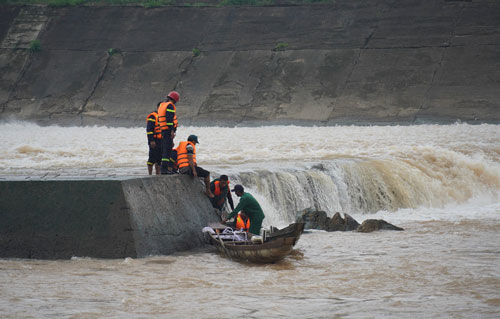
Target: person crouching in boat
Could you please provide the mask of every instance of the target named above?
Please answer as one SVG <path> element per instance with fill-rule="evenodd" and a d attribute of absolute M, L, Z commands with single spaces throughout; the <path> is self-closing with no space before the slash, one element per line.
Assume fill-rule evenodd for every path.
<path fill-rule="evenodd" d="M 222 222 L 224 223 L 228 220 L 236 216 L 237 213 L 241 211 L 247 216 L 250 221 L 250 227 L 248 231 L 250 237 L 253 235 L 259 235 L 263 220 L 265 217 L 261 207 L 257 201 L 251 194 L 244 192 L 243 186 L 238 184 L 231 191 L 241 198 L 236 208 L 229 214 L 227 218 L 224 218 Z"/>
<path fill-rule="evenodd" d="M 250 227 L 250 221 L 248 217 L 241 211 L 242 212 L 239 212 L 236 218 L 235 227 L 235 229 L 240 230 L 242 230 L 248 232 Z"/>

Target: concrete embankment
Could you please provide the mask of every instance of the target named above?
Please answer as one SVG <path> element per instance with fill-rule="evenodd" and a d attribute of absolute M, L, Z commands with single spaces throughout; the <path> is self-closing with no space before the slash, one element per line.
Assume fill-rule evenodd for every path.
<path fill-rule="evenodd" d="M 431 122 L 446 123 L 458 121 L 500 123 L 500 2 L 487 0 L 469 1 L 447 1 L 381 0 L 365 1 L 337 0 L 327 4 L 256 7 L 187 7 L 177 6 L 157 8 L 127 7 L 77 7 L 55 8 L 40 6 L 14 7 L 0 5 L 0 119 L 17 119 L 68 125 L 144 125 L 144 118 L 172 88 L 181 92 L 178 114 L 181 124 L 249 124 L 295 123 L 318 124 L 354 123 L 414 123 Z M 29 53 L 30 41 L 40 40 L 42 51 Z"/>
<path fill-rule="evenodd" d="M 82 256 L 105 258 L 142 257 L 152 255 L 169 254 L 202 246 L 203 240 L 201 229 L 210 222 L 217 221 L 218 217 L 206 196 L 202 193 L 203 188 L 199 181 L 186 176 L 157 176 L 141 178 L 128 178 L 104 180 L 44 180 L 22 181 L 0 181 L 0 257 L 34 258 L 39 259 L 61 259 Z"/>

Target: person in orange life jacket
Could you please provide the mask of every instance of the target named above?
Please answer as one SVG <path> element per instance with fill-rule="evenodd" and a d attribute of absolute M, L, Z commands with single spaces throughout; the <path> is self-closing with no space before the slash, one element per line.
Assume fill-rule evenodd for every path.
<path fill-rule="evenodd" d="M 210 189 L 210 172 L 198 166 L 196 160 L 196 148 L 195 144 L 199 143 L 196 135 L 190 135 L 187 141 L 180 142 L 177 148 L 177 163 L 180 173 L 190 175 L 196 177 L 200 177 L 204 178 L 206 193 L 209 198 L 213 198 L 214 196 Z"/>
<path fill-rule="evenodd" d="M 222 211 L 227 198 L 232 211 L 234 209 L 234 205 L 230 190 L 229 189 L 229 181 L 227 175 L 222 175 L 217 179 L 213 180 L 210 184 L 210 189 L 214 196 L 211 200 L 213 207 L 218 209 L 218 210 Z"/>
<path fill-rule="evenodd" d="M 178 92 L 172 90 L 168 95 L 166 100 L 158 104 L 158 120 L 162 135 L 162 139 L 161 148 L 162 152 L 161 165 L 161 174 L 173 174 L 173 163 L 171 159 L 171 155 L 173 146 L 173 141 L 178 124 L 177 120 L 175 103 L 179 101 L 180 97 Z"/>
<path fill-rule="evenodd" d="M 249 231 L 250 225 L 250 220 L 243 212 L 239 212 L 236 218 L 235 225 L 235 229 L 240 230 L 242 229 L 243 230 L 247 232 Z"/>
<path fill-rule="evenodd" d="M 149 175 L 152 175 L 153 167 L 154 164 L 156 175 L 160 175 L 161 155 L 161 132 L 160 127 L 158 121 L 158 115 L 157 110 L 153 111 L 147 116 L 146 121 L 147 125 L 146 129 L 148 141 L 149 151 L 149 157 L 147 162 L 147 166 Z"/>

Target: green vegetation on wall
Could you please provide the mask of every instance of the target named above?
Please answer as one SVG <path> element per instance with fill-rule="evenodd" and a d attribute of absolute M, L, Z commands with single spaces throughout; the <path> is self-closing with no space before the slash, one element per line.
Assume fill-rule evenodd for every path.
<path fill-rule="evenodd" d="M 45 4 L 54 7 L 73 6 L 86 5 L 90 6 L 95 5 L 108 5 L 112 6 L 129 5 L 141 5 L 147 8 L 161 7 L 165 6 L 182 5 L 192 7 L 215 6 L 267 6 L 276 4 L 276 0 L 207 0 L 210 2 L 199 2 L 183 3 L 184 0 L 0 0 L 0 4 L 13 5 L 32 5 Z M 280 2 L 280 4 L 303 4 L 326 3 L 333 3 L 337 0 L 285 0 L 284 2 Z"/>
<path fill-rule="evenodd" d="M 184 6 L 191 7 L 200 7 L 211 6 L 211 4 L 203 2 L 198 2 L 194 3 L 185 3 Z"/>
<path fill-rule="evenodd" d="M 275 4 L 275 0 L 222 0 L 219 4 L 218 6 L 262 6 L 271 5 Z"/>
<path fill-rule="evenodd" d="M 49 6 L 58 7 L 69 6 L 90 5 L 88 6 L 97 5 L 142 5 L 147 8 L 152 7 L 156 7 L 174 5 L 176 4 L 176 0 L 0 0 L 0 4 L 15 5 L 28 5 L 45 4 Z"/>
<path fill-rule="evenodd" d="M 109 48 L 111 49 L 107 49 L 109 50 L 107 51 L 110 56 L 114 56 L 112 55 L 117 54 L 121 52 L 119 49 L 113 48 Z"/>
<path fill-rule="evenodd" d="M 290 2 L 298 4 L 305 4 L 310 3 L 308 4 L 319 3 L 334 3 L 337 1 L 335 0 L 293 0 Z"/>
<path fill-rule="evenodd" d="M 278 43 L 273 50 L 274 51 L 285 51 L 288 47 L 289 46 L 288 43 Z"/>
<path fill-rule="evenodd" d="M 166 6 L 174 5 L 176 4 L 175 0 L 149 0 L 143 3 L 143 5 L 144 7 L 149 8 L 159 7 Z"/>
<path fill-rule="evenodd" d="M 30 42 L 30 44 L 29 51 L 35 53 L 33 52 L 38 52 L 42 50 L 41 46 L 41 42 L 38 40 L 34 40 Z"/>
<path fill-rule="evenodd" d="M 56 7 L 71 6 L 77 6 L 85 3 L 87 1 L 83 0 L 48 0 L 47 3 L 50 6 Z"/>
<path fill-rule="evenodd" d="M 0 4 L 15 5 L 32 5 L 45 4 L 45 5 L 57 7 L 62 6 L 74 6 L 81 5 L 87 3 L 92 3 L 95 1 L 83 0 L 0 0 Z"/>

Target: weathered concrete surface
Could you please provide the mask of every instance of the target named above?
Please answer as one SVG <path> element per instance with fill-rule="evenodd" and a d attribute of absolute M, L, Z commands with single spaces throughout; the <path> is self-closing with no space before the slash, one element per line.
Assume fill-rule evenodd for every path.
<path fill-rule="evenodd" d="M 187 176 L 156 177 L 109 180 L 0 181 L 0 257 L 51 259 L 69 258 L 73 256 L 84 256 L 106 258 L 141 257 L 151 255 L 170 254 L 174 252 L 186 250 L 203 245 L 202 227 L 219 219 L 207 199 L 202 193 L 203 188 L 199 182 Z"/>
<path fill-rule="evenodd" d="M 500 122 L 500 2 L 490 0 L 460 1 L 373 0 L 369 1 L 339 0 L 327 5 L 213 8 L 171 7 L 148 9 L 137 7 L 84 7 L 62 8 L 30 7 L 0 7 L 0 87 L 0 119 L 14 118 L 35 120 L 42 123 L 128 125 L 143 125 L 145 116 L 170 89 L 177 89 L 181 94 L 178 112 L 181 124 L 215 124 L 306 123 L 323 124 L 346 123 L 385 123 L 452 122 L 459 120 L 473 122 Z M 30 39 L 41 40 L 43 52 L 29 54 L 26 49 Z M 288 44 L 287 51 L 272 51 L 279 42 Z M 192 48 L 201 49 L 201 56 L 193 57 Z M 108 55 L 109 48 L 119 49 L 119 53 Z"/>

